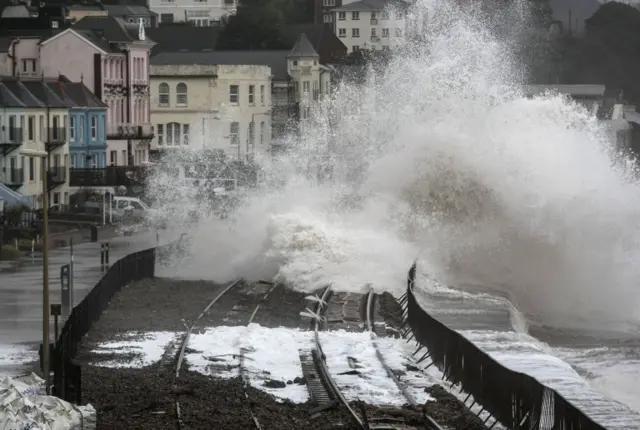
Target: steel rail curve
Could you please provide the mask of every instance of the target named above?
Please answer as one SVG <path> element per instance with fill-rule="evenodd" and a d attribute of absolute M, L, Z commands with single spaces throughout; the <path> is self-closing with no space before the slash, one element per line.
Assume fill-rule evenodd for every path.
<path fill-rule="evenodd" d="M 180 372 L 184 358 L 185 351 L 189 341 L 192 332 L 196 325 L 219 299 L 225 294 L 240 283 L 243 279 L 239 279 L 231 282 L 222 289 L 208 304 L 196 319 L 191 324 L 188 328 L 182 340 L 178 356 L 176 362 L 176 370 L 174 379 L 174 383 L 180 378 Z M 177 395 L 176 397 L 175 406 L 177 419 L 178 429 L 183 430 L 184 426 L 181 415 L 180 405 Z"/>
<path fill-rule="evenodd" d="M 376 294 L 371 290 L 366 297 L 366 307 L 365 324 L 366 328 L 371 334 L 371 340 L 376 352 L 376 355 L 389 377 L 393 380 L 399 390 L 411 406 L 415 406 L 418 404 L 414 397 L 409 393 L 407 387 L 399 379 L 388 365 L 382 354 L 376 341 L 377 336 L 374 331 L 374 321 L 373 317 L 374 311 Z M 425 413 L 424 416 L 426 428 L 430 430 L 443 430 L 441 426 L 431 417 Z"/>
<path fill-rule="evenodd" d="M 325 361 L 325 356 L 322 350 L 321 343 L 319 338 L 320 324 L 317 318 L 315 321 L 314 328 L 315 345 L 317 352 L 314 357 L 318 367 L 318 371 L 320 376 L 328 385 L 327 389 L 330 391 L 334 398 L 340 402 L 347 410 L 352 418 L 361 429 L 367 429 L 367 426 L 351 406 L 340 390 L 331 376 Z M 328 286 L 324 291 L 320 301 L 318 302 L 317 315 L 322 318 L 328 306 L 327 301 L 331 290 L 331 286 Z"/>

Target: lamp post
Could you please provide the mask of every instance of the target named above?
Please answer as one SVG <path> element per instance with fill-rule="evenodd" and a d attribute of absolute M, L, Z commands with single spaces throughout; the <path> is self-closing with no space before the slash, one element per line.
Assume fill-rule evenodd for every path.
<path fill-rule="evenodd" d="M 46 385 L 46 393 L 49 394 L 50 390 L 49 363 L 50 365 L 49 328 L 50 311 L 49 302 L 49 279 L 48 248 L 48 189 L 48 177 L 47 158 L 45 155 L 42 160 L 43 205 L 44 209 L 43 214 L 43 248 L 42 252 L 43 256 L 43 343 L 42 357 L 43 369 L 43 375 Z"/>

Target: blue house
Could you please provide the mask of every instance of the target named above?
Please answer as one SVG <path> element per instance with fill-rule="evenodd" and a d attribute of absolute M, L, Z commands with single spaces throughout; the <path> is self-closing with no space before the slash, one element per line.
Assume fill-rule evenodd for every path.
<path fill-rule="evenodd" d="M 106 127 L 107 105 L 94 95 L 83 83 L 67 82 L 60 82 L 66 95 L 75 103 L 75 107 L 71 107 L 69 113 L 69 121 L 68 125 L 70 168 L 104 168 L 106 164 L 107 143 L 106 134 Z"/>

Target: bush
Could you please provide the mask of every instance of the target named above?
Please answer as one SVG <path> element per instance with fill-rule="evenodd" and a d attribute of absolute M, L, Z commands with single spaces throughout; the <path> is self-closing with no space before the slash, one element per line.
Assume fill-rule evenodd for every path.
<path fill-rule="evenodd" d="M 20 258 L 20 252 L 15 246 L 11 245 L 3 245 L 0 249 L 0 260 L 15 260 Z"/>

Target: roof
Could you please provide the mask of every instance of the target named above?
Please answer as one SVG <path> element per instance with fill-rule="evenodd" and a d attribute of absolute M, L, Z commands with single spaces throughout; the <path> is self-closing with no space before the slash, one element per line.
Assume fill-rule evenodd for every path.
<path fill-rule="evenodd" d="M 0 200 L 4 200 L 5 208 L 11 206 L 16 206 L 25 205 L 31 207 L 33 206 L 30 197 L 25 196 L 17 192 L 12 190 L 4 184 L 0 183 Z"/>
<path fill-rule="evenodd" d="M 89 16 L 83 18 L 73 25 L 73 30 L 88 30 L 93 31 L 96 35 L 101 34 L 101 37 L 111 43 L 128 43 L 140 41 L 138 32 L 139 28 L 138 24 L 130 23 L 125 22 L 122 18 L 110 16 Z M 144 41 L 153 43 L 145 37 Z"/>
<path fill-rule="evenodd" d="M 548 91 L 568 95 L 572 97 L 603 97 L 605 92 L 605 85 L 591 85 L 581 84 L 579 85 L 528 85 L 524 87 L 524 92 L 530 96 L 539 95 Z"/>
<path fill-rule="evenodd" d="M 153 40 L 156 44 L 152 51 L 152 55 L 162 52 L 190 52 L 211 51 L 216 49 L 219 35 L 221 31 L 218 27 L 197 27 L 190 25 L 171 25 L 165 24 L 158 27 L 145 28 L 147 36 Z"/>
<path fill-rule="evenodd" d="M 151 16 L 156 14 L 145 7 L 140 5 L 104 5 L 103 7 L 108 11 L 109 15 L 116 17 L 136 15 L 139 16 Z"/>
<path fill-rule="evenodd" d="M 22 108 L 26 106 L 20 99 L 20 98 L 15 95 L 0 81 L 0 106 L 4 107 L 13 108 Z"/>
<path fill-rule="evenodd" d="M 106 108 L 107 106 L 102 102 L 82 83 L 73 83 L 63 76 L 58 79 L 21 79 L 14 77 L 0 77 L 0 107 L 21 108 L 42 108 L 46 107 L 57 108 L 92 107 Z"/>
<path fill-rule="evenodd" d="M 152 65 L 260 65 L 269 66 L 271 69 L 271 73 L 275 80 L 286 80 L 288 76 L 286 58 L 289 51 L 274 50 L 266 51 L 224 51 L 202 52 L 162 52 L 152 57 L 150 61 Z"/>
<path fill-rule="evenodd" d="M 360 0 L 340 7 L 338 7 L 331 10 L 336 11 L 381 11 L 389 7 L 402 8 L 407 8 L 410 6 L 407 2 L 400 0 Z"/>
<path fill-rule="evenodd" d="M 306 33 L 301 33 L 299 36 L 297 41 L 292 49 L 287 57 L 318 57 L 318 54 L 305 34 Z"/>
<path fill-rule="evenodd" d="M 2 36 L 4 37 L 0 37 L 0 52 L 8 52 L 9 49 L 14 39 L 13 37 L 9 36 Z"/>
<path fill-rule="evenodd" d="M 79 107 L 101 108 L 109 107 L 90 91 L 82 82 L 78 83 L 70 82 L 60 82 L 60 86 L 69 98 Z"/>

